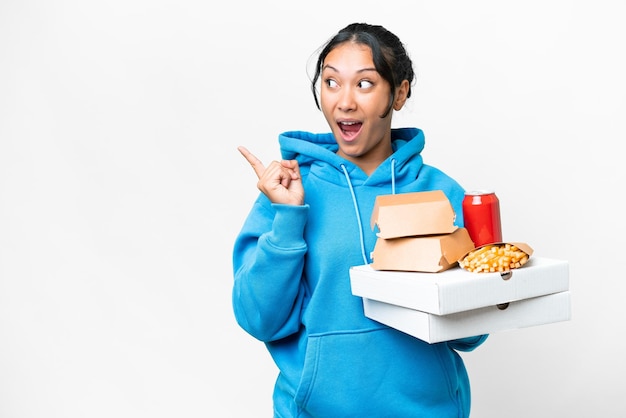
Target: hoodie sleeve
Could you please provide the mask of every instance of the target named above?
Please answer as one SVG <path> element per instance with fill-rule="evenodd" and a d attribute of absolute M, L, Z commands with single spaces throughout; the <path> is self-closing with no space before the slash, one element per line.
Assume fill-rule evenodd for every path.
<path fill-rule="evenodd" d="M 298 331 L 300 325 L 302 308 L 308 299 L 308 293 L 302 277 L 305 256 L 307 248 L 303 233 L 309 210 L 309 205 L 297 206 L 272 204 L 264 195 L 260 195 L 248 216 L 234 244 L 233 259 L 234 281 L 232 300 L 235 317 L 239 325 L 247 332 L 261 341 L 268 342 L 283 338 Z"/>
<path fill-rule="evenodd" d="M 450 347 L 458 351 L 468 352 L 472 351 L 484 343 L 487 338 L 488 338 L 488 334 L 484 334 L 486 335 L 482 335 L 454 340 L 447 342 Z"/>

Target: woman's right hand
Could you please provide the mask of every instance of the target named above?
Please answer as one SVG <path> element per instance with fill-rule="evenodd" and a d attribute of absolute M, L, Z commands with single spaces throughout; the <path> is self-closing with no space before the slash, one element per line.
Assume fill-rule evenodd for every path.
<path fill-rule="evenodd" d="M 259 190 L 267 196 L 272 203 L 294 205 L 302 205 L 304 202 L 304 190 L 297 160 L 290 160 L 272 161 L 266 168 L 259 159 L 243 146 L 239 146 L 238 149 L 254 170 L 258 178 L 257 186 Z"/>

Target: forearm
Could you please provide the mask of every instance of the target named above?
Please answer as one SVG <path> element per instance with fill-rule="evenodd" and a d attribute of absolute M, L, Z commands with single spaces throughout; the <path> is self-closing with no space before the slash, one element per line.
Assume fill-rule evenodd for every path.
<path fill-rule="evenodd" d="M 262 211 L 252 212 L 236 242 L 233 261 L 234 269 L 233 306 L 236 318 L 241 327 L 260 340 L 269 341 L 282 338 L 298 330 L 300 322 L 300 311 L 306 297 L 305 288 L 301 280 L 307 246 L 302 236 L 308 213 L 308 206 L 271 205 L 270 216 Z"/>

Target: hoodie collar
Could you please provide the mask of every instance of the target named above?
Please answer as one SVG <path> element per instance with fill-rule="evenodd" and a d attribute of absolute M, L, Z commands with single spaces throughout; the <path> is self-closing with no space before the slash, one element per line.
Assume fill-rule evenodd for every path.
<path fill-rule="evenodd" d="M 394 168 L 395 180 L 401 185 L 406 176 L 411 182 L 415 179 L 422 164 L 421 153 L 425 143 L 423 132 L 417 128 L 396 128 L 391 130 L 393 154 L 389 157 L 368 177 L 359 167 L 336 154 L 338 147 L 332 133 L 313 133 L 302 131 L 288 131 L 279 136 L 282 159 L 296 159 L 302 168 L 313 170 L 317 175 L 333 182 L 343 182 L 343 166 L 347 170 L 355 185 L 366 183 L 373 186 L 381 186 L 390 183 L 390 170 Z M 392 161 L 395 166 L 391 167 Z"/>

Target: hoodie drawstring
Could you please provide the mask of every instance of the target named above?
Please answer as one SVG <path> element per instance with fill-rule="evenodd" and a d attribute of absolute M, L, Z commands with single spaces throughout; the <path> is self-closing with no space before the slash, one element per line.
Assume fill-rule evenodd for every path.
<path fill-rule="evenodd" d="M 353 186 L 350 177 L 344 164 L 340 164 L 342 169 L 351 193 L 353 205 L 359 229 L 361 251 L 364 263 L 365 265 L 370 263 L 369 259 L 366 254 L 365 248 L 363 228 L 362 222 L 358 205 Z M 391 159 L 391 172 L 392 194 L 395 194 L 395 159 Z"/>
<path fill-rule="evenodd" d="M 395 194 L 395 164 L 396 160 L 395 159 L 391 159 L 391 174 L 392 190 L 392 194 Z"/>

